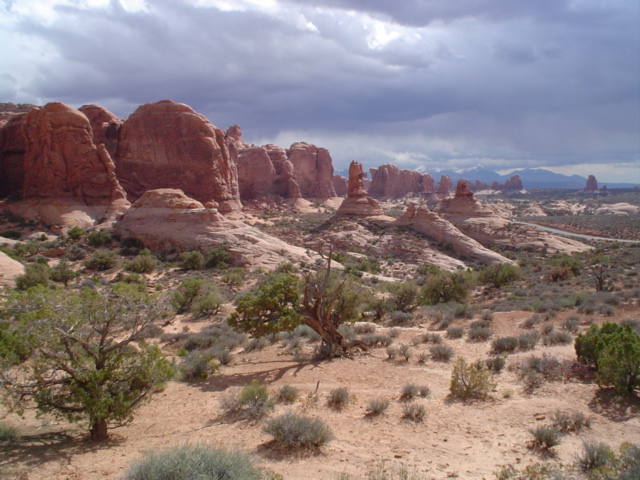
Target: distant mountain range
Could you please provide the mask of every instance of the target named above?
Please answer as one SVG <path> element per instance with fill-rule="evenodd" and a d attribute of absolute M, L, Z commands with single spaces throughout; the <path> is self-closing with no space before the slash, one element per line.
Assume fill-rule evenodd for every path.
<path fill-rule="evenodd" d="M 585 187 L 587 178 L 579 175 L 567 175 L 556 173 L 546 169 L 540 168 L 529 168 L 518 170 L 508 174 L 503 175 L 485 167 L 476 167 L 463 170 L 444 169 L 430 170 L 428 171 L 434 178 L 437 181 L 441 175 L 449 175 L 452 179 L 454 183 L 461 179 L 465 179 L 472 182 L 476 180 L 489 184 L 493 182 L 503 183 L 515 174 L 519 175 L 526 190 L 527 189 L 545 188 L 554 189 L 581 189 Z M 632 188 L 640 185 L 632 183 L 613 183 L 603 182 L 599 180 L 599 186 L 607 185 L 608 188 Z M 347 169 L 335 173 L 345 176 L 347 176 Z"/>

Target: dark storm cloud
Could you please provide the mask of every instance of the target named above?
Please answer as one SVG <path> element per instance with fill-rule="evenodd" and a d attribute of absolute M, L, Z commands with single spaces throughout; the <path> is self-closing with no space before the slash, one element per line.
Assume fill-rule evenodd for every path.
<path fill-rule="evenodd" d="M 633 2 L 608 2 L 614 6 L 605 9 L 595 2 L 478 0 L 461 2 L 409 1 L 400 2 L 332 0 L 283 2 L 276 13 L 254 8 L 230 11 L 167 0 L 153 0 L 144 11 L 127 11 L 115 0 L 106 8 L 56 7 L 57 15 L 47 23 L 26 15 L 13 26 L 19 34 L 44 42 L 56 54 L 27 59 L 38 68 L 26 78 L 0 71 L 0 92 L 23 92 L 13 100 L 54 99 L 75 105 L 96 101 L 125 116 L 141 103 L 168 98 L 188 103 L 222 127 L 240 123 L 249 139 L 289 138 L 288 132 L 326 144 L 340 165 L 355 157 L 371 162 L 427 158 L 430 162 L 470 164 L 480 157 L 487 165 L 514 166 L 637 160 L 640 144 L 639 48 L 637 34 L 638 10 Z M 395 25 L 342 11 L 351 8 L 378 17 L 393 18 Z"/>

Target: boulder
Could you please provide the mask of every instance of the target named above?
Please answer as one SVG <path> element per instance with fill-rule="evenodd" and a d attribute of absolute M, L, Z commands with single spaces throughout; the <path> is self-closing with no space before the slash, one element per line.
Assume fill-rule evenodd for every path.
<path fill-rule="evenodd" d="M 19 276 L 25 274 L 25 268 L 23 264 L 13 259 L 0 250 L 0 287 L 11 287 L 15 286 L 15 279 Z"/>
<path fill-rule="evenodd" d="M 235 263 L 272 269 L 284 262 L 303 262 L 311 264 L 320 256 L 316 254 L 309 254 L 302 248 L 288 244 L 240 221 L 226 219 L 214 208 L 207 208 L 200 202 L 189 197 L 179 189 L 155 189 L 146 192 L 132 205 L 115 227 L 115 231 L 123 237 L 130 237 L 138 239 L 149 249 L 157 251 L 185 251 L 197 249 L 205 251 L 227 243 Z"/>
<path fill-rule="evenodd" d="M 493 251 L 486 248 L 478 242 L 466 235 L 450 222 L 440 217 L 437 213 L 430 210 L 426 207 L 409 204 L 406 211 L 402 217 L 398 219 L 397 224 L 401 226 L 406 226 L 425 235 L 436 242 L 450 246 L 453 251 L 461 257 L 478 261 L 485 264 L 508 263 L 513 263 L 512 261 Z"/>
<path fill-rule="evenodd" d="M 120 129 L 116 159 L 118 176 L 129 197 L 135 200 L 148 190 L 160 188 L 179 188 L 195 199 L 213 206 L 218 206 L 222 213 L 241 209 L 239 194 L 237 168 L 230 155 L 224 133 L 187 105 L 168 100 L 143 105 L 127 118 Z"/>
<path fill-rule="evenodd" d="M 364 186 L 364 173 L 362 165 L 358 162 L 352 161 L 349 167 L 349 176 L 347 196 L 343 201 L 336 213 L 339 216 L 374 216 L 385 215 L 382 209 L 377 201 L 369 197 Z"/>
<path fill-rule="evenodd" d="M 93 135 L 93 140 L 96 145 L 104 144 L 111 157 L 115 156 L 117 149 L 118 133 L 122 123 L 120 119 L 104 107 L 97 105 L 84 105 L 78 109 L 89 119 Z"/>
<path fill-rule="evenodd" d="M 293 166 L 294 174 L 302 196 L 306 198 L 321 198 L 323 199 L 337 196 L 333 184 L 333 170 L 332 159 L 327 149 L 317 147 L 314 145 L 304 142 L 298 142 L 291 145 L 287 153 L 287 157 Z"/>

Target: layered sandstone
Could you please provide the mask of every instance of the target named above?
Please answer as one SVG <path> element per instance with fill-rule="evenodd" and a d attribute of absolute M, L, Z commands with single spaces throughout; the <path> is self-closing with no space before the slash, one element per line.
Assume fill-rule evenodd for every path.
<path fill-rule="evenodd" d="M 293 166 L 297 183 L 300 189 L 301 195 L 306 198 L 324 198 L 335 197 L 336 193 L 333 184 L 333 170 L 332 159 L 327 149 L 318 147 L 314 145 L 304 142 L 298 142 L 291 145 L 287 152 L 287 157 Z"/>
<path fill-rule="evenodd" d="M 333 175 L 333 183 L 336 194 L 338 196 L 344 197 L 347 193 L 348 184 L 348 180 L 340 175 Z"/>
<path fill-rule="evenodd" d="M 442 175 L 440 178 L 436 192 L 437 193 L 441 195 L 448 195 L 450 192 L 452 184 L 452 182 L 451 178 L 447 175 Z"/>
<path fill-rule="evenodd" d="M 241 200 L 249 200 L 266 196 L 273 193 L 274 189 L 274 183 L 277 177 L 275 168 L 266 150 L 262 147 L 247 147 L 239 150 L 237 154 L 237 161 L 239 192 Z"/>
<path fill-rule="evenodd" d="M 479 217 L 492 215 L 491 211 L 483 207 L 474 197 L 474 195 L 470 188 L 468 180 L 459 180 L 456 186 L 455 197 L 443 199 L 440 203 L 438 211 L 448 216 L 456 216 Z"/>
<path fill-rule="evenodd" d="M 368 195 L 364 185 L 364 173 L 362 165 L 358 162 L 352 161 L 349 167 L 349 176 L 347 196 L 343 201 L 336 213 L 339 216 L 374 216 L 383 215 L 384 213 L 379 203 Z"/>
<path fill-rule="evenodd" d="M 378 167 L 370 169 L 371 177 L 371 185 L 368 192 L 373 196 L 383 198 L 400 198 L 410 194 L 421 194 L 425 193 L 430 194 L 435 192 L 433 178 L 428 174 L 423 174 L 414 170 L 399 169 L 396 165 L 386 164 Z"/>
<path fill-rule="evenodd" d="M 124 192 L 116 177 L 114 164 L 104 145 L 95 146 L 89 121 L 83 113 L 66 105 L 56 102 L 32 110 L 23 118 L 22 129 L 25 143 L 24 172 L 20 195 L 23 200 L 9 206 L 16 214 L 51 225 L 68 226 L 74 225 L 87 226 L 112 218 L 128 206 Z"/>
<path fill-rule="evenodd" d="M 115 155 L 117 150 L 118 134 L 122 121 L 110 111 L 103 107 L 98 105 L 84 105 L 78 109 L 89 119 L 93 135 L 93 140 L 96 145 L 104 144 L 112 159 Z"/>
<path fill-rule="evenodd" d="M 407 226 L 423 234 L 432 240 L 449 247 L 460 257 L 474 260 L 485 264 L 506 263 L 513 263 L 512 261 L 494 251 L 490 250 L 475 240 L 466 235 L 450 222 L 444 219 L 434 212 L 425 207 L 417 206 L 414 204 L 409 204 L 405 213 L 397 222 L 398 225 Z"/>
<path fill-rule="evenodd" d="M 161 188 L 180 188 L 188 195 L 202 202 L 219 207 L 221 211 L 226 212 L 240 209 L 237 167 L 229 152 L 224 133 L 187 105 L 167 100 L 142 105 L 124 122 L 120 130 L 117 152 L 117 165 L 118 177 L 131 199 L 137 199 L 147 190 Z"/>
<path fill-rule="evenodd" d="M 299 262 L 312 263 L 318 256 L 308 254 L 303 248 L 290 245 L 280 240 L 242 222 L 225 219 L 215 208 L 207 208 L 202 203 L 187 196 L 180 189 L 156 189 L 145 192 L 128 210 L 116 226 L 116 232 L 122 236 L 135 238 L 142 242 L 146 247 L 156 251 L 168 251 L 209 250 L 227 243 L 235 263 L 256 266 L 271 269 L 284 262 Z"/>
<path fill-rule="evenodd" d="M 24 162 L 27 146 L 26 139 L 23 133 L 23 127 L 26 117 L 26 113 L 22 113 L 10 117 L 6 123 L 0 129 L 0 197 L 4 197 L 9 196 L 19 198 L 24 180 Z"/>

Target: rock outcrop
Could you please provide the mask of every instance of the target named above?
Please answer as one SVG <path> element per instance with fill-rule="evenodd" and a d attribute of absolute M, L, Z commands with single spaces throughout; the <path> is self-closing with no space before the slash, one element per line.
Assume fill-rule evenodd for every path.
<path fill-rule="evenodd" d="M 333 184 L 333 170 L 332 159 L 327 149 L 318 147 L 314 145 L 304 142 L 298 142 L 291 145 L 287 152 L 287 157 L 293 166 L 296 180 L 299 186 L 302 197 L 309 198 L 324 198 L 335 197 L 336 193 Z"/>
<path fill-rule="evenodd" d="M 68 226 L 72 225 L 87 226 L 113 217 L 129 206 L 124 192 L 116 177 L 114 164 L 103 143 L 97 146 L 93 142 L 91 126 L 86 116 L 81 112 L 61 103 L 49 103 L 43 107 L 32 109 L 23 119 L 22 130 L 26 146 L 24 158 L 24 176 L 20 194 L 22 201 L 9 206 L 15 214 L 52 225 Z"/>
<path fill-rule="evenodd" d="M 0 288 L 4 286 L 11 287 L 15 286 L 15 279 L 19 276 L 25 274 L 25 268 L 23 264 L 13 259 L 0 250 Z"/>
<path fill-rule="evenodd" d="M 257 198 L 266 196 L 274 193 L 274 183 L 277 177 L 276 171 L 272 161 L 265 148 L 256 146 L 239 149 L 237 155 L 237 161 L 239 192 L 241 200 L 251 200 Z"/>
<path fill-rule="evenodd" d="M 343 201 L 335 214 L 339 216 L 364 216 L 362 217 L 384 215 L 384 212 L 377 201 L 369 197 L 364 186 L 364 173 L 362 165 L 358 162 L 352 161 L 349 167 L 349 176 L 347 196 Z"/>
<path fill-rule="evenodd" d="M 180 188 L 188 195 L 208 205 L 216 206 L 223 212 L 239 210 L 241 206 L 239 195 L 237 168 L 230 155 L 224 133 L 187 105 L 167 100 L 143 105 L 127 118 L 120 129 L 116 160 L 118 177 L 130 198 L 136 200 L 147 190 L 161 188 Z"/>
<path fill-rule="evenodd" d="M 406 211 L 402 217 L 398 219 L 397 224 L 403 226 L 407 226 L 423 234 L 429 238 L 439 243 L 449 246 L 455 253 L 461 257 L 478 261 L 485 264 L 506 263 L 513 263 L 512 261 L 494 251 L 490 250 L 475 240 L 466 235 L 450 222 L 440 217 L 437 213 L 432 211 L 425 207 L 409 204 Z"/>
<path fill-rule="evenodd" d="M 276 177 L 274 181 L 274 193 L 285 198 L 296 199 L 302 197 L 302 193 L 299 185 L 296 179 L 296 175 L 294 166 L 287 156 L 287 151 L 277 145 L 269 144 L 264 147 L 272 162 L 276 173 Z"/>
<path fill-rule="evenodd" d="M 90 123 L 93 134 L 93 140 L 96 145 L 104 144 L 111 157 L 114 158 L 117 150 L 118 134 L 122 121 L 110 111 L 103 107 L 98 105 L 84 105 L 78 109 L 86 115 Z"/>
<path fill-rule="evenodd" d="M 340 175 L 333 175 L 333 183 L 335 191 L 337 196 L 341 196 L 342 197 L 346 196 L 348 187 L 348 180 Z"/>
<path fill-rule="evenodd" d="M 6 123 L 0 129 L 0 197 L 5 197 L 10 196 L 15 198 L 19 198 L 24 180 L 24 159 L 26 152 L 27 146 L 25 137 L 23 133 L 23 127 L 26 117 L 26 113 L 21 113 L 10 117 Z"/>
<path fill-rule="evenodd" d="M 524 189 L 524 187 L 521 179 L 518 175 L 514 175 L 508 179 L 505 183 L 503 189 L 503 191 L 520 191 Z"/>
<path fill-rule="evenodd" d="M 444 195 L 448 195 L 450 192 L 452 184 L 452 182 L 451 178 L 447 175 L 442 175 L 440 178 L 436 192 L 437 194 Z"/>
<path fill-rule="evenodd" d="M 429 175 L 413 170 L 400 169 L 396 166 L 391 164 L 386 164 L 378 167 L 370 169 L 371 177 L 371 185 L 368 192 L 373 196 L 383 198 L 400 198 L 410 194 L 430 194 L 435 192 L 433 178 Z"/>
<path fill-rule="evenodd" d="M 226 219 L 214 208 L 206 208 L 202 203 L 187 196 L 180 189 L 156 189 L 145 192 L 131 207 L 117 224 L 115 230 L 123 237 L 132 237 L 142 242 L 146 247 L 156 251 L 184 251 L 196 249 L 206 250 L 220 246 L 224 243 L 228 244 L 235 263 L 257 266 L 272 269 L 283 262 L 301 262 L 312 263 L 319 256 L 307 254 L 305 249 L 288 244 L 240 221 Z"/>
<path fill-rule="evenodd" d="M 586 184 L 584 190 L 586 192 L 596 192 L 598 189 L 598 183 L 596 177 L 593 175 L 589 175 L 586 181 Z"/>
<path fill-rule="evenodd" d="M 443 199 L 440 203 L 438 211 L 448 216 L 480 217 L 485 216 L 491 216 L 492 212 L 481 205 L 474 197 L 474 195 L 470 188 L 468 180 L 459 180 L 456 186 L 455 197 Z"/>

